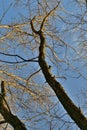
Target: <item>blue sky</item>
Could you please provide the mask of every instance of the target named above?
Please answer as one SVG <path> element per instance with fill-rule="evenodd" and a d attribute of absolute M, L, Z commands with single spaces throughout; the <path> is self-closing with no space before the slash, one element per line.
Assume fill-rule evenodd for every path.
<path fill-rule="evenodd" d="M 64 62 L 59 63 L 56 65 L 52 64 L 52 70 L 53 74 L 57 76 L 59 74 L 60 77 L 66 77 L 66 79 L 58 78 L 56 79 L 59 81 L 60 81 L 66 91 L 73 101 L 78 105 L 79 105 L 78 101 L 78 97 L 80 97 L 80 91 L 86 89 L 87 87 L 87 79 L 85 79 L 87 76 L 87 66 L 86 68 L 87 56 L 83 61 L 83 57 L 79 58 L 77 62 L 76 59 L 80 56 L 75 54 L 80 53 L 79 49 L 80 50 L 78 45 L 82 43 L 81 41 L 84 37 L 86 41 L 87 39 L 87 34 L 83 31 L 84 32 L 80 32 L 80 28 L 82 29 L 86 28 L 87 25 L 77 24 L 75 25 L 78 27 L 74 28 L 73 28 L 76 22 L 80 22 L 80 17 L 86 18 L 86 14 L 84 15 L 86 9 L 85 4 L 79 4 L 74 0 L 62 0 L 62 2 L 61 7 L 64 7 L 65 8 L 65 12 L 61 11 L 61 9 L 59 10 L 60 11 L 55 13 L 65 18 L 67 22 L 71 22 L 74 24 L 68 24 L 68 25 L 61 20 L 59 22 L 59 17 L 57 18 L 53 21 L 50 23 L 56 28 L 55 31 L 57 37 L 59 34 L 64 41 L 64 42 L 68 43 L 69 46 L 74 46 L 77 52 L 75 52 L 72 48 L 68 47 L 67 51 L 65 46 L 61 43 L 59 47 L 58 53 L 57 50 L 58 49 L 57 47 L 59 44 L 56 44 L 57 40 L 51 41 L 53 40 L 49 37 L 47 37 L 47 42 L 49 42 L 48 45 L 55 43 L 54 46 L 55 50 L 61 60 L 67 52 L 67 55 Z M 31 1 L 28 3 L 28 1 L 21 0 L 21 2 L 16 3 L 16 0 L 1 0 L 0 7 L 0 13 L 1 25 L 4 24 L 13 25 L 17 23 L 23 23 L 29 20 L 31 20 L 29 19 L 37 14 L 38 14 L 37 7 L 37 2 L 35 1 Z M 30 46 L 27 44 L 23 45 L 19 44 L 24 41 L 24 42 L 28 43 L 27 36 L 24 40 L 24 37 L 22 40 L 18 38 L 16 39 L 8 39 L 2 42 L 2 44 L 0 46 L 1 49 L 0 50 L 8 48 L 7 52 L 19 54 L 21 56 L 22 56 L 27 59 L 27 58 L 32 57 L 36 55 L 38 55 L 38 51 L 36 49 L 33 51 L 29 52 Z M 38 64 L 39 63 L 33 63 L 33 66 L 32 63 L 27 64 L 25 63 L 21 68 L 21 65 L 9 65 L 10 68 L 12 68 L 8 71 L 24 78 L 28 77 L 29 74 L 27 72 L 29 71 L 31 75 L 33 71 L 39 69 Z M 43 82 L 44 84 L 45 80 L 41 73 L 37 78 L 36 76 L 34 80 L 40 83 Z M 5 57 L 1 55 L 0 56 L 0 60 L 2 59 L 6 60 L 6 59 L 10 60 L 14 60 L 14 58 Z M 8 31 L 4 29 L 0 30 L 0 35 L 1 37 L 4 33 L 5 30 L 6 34 Z M 79 78 L 79 73 L 83 74 L 84 77 L 80 76 Z M 66 65 L 67 63 L 68 60 L 71 66 Z M 56 3 L 52 3 L 53 5 L 50 5 L 50 8 Z M 26 5 L 29 4 L 31 5 L 30 8 Z M 48 54 L 51 55 L 50 52 L 52 52 L 48 50 Z M 29 30 L 25 27 L 24 29 L 27 30 Z M 76 14 L 79 17 L 75 17 Z M 38 41 L 36 41 L 37 42 L 37 47 L 38 45 Z M 6 9 L 8 11 L 5 13 Z M 81 38 L 80 36 L 82 35 L 83 37 Z M 15 69 L 18 67 L 19 67 L 19 69 Z M 7 69 L 5 65 L 4 63 L 5 68 Z M 73 77 L 77 77 L 78 78 L 73 78 Z M 67 30 L 69 27 L 69 31 Z M 32 42 L 34 43 L 36 42 L 34 41 Z M 33 45 L 33 47 L 35 47 L 34 44 Z M 49 18 L 52 20 L 54 19 Z M 49 1 L 48 1 L 49 3 L 51 2 Z M 51 29 L 49 28 L 48 28 L 49 30 Z M 32 38 L 28 39 L 31 40 L 31 39 Z M 50 61 L 47 62 L 50 63 Z M 76 68 L 77 70 L 77 71 L 75 70 Z M 18 40 L 17 42 L 15 41 Z M 8 68 L 8 63 L 7 66 Z M 59 29 L 59 33 L 58 31 Z M 60 67 L 60 71 L 59 69 Z"/>

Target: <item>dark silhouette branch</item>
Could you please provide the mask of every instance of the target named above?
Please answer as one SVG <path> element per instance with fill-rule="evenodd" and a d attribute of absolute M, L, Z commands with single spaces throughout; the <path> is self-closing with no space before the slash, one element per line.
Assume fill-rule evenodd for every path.
<path fill-rule="evenodd" d="M 1 54 L 12 57 L 16 57 L 22 60 L 23 61 L 10 61 L 0 60 L 0 62 L 8 63 L 11 64 L 15 64 L 27 62 L 38 62 L 38 60 L 35 60 L 39 57 L 35 57 L 30 59 L 25 59 L 22 57 L 18 55 L 10 54 L 8 54 L 1 52 L 0 53 Z"/>
<path fill-rule="evenodd" d="M 24 60 L 27 60 L 22 57 L 16 54 L 9 54 L 2 52 L 0 52 L 0 54 L 12 57 L 16 57 L 20 59 L 26 61 Z"/>

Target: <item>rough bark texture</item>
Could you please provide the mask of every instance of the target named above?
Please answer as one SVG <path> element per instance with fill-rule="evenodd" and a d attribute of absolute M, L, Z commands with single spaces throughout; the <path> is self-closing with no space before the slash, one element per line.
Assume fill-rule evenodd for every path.
<path fill-rule="evenodd" d="M 75 122 L 81 130 L 87 130 L 87 119 L 78 107 L 74 104 L 65 91 L 61 85 L 55 78 L 51 73 L 49 67 L 49 66 L 46 61 L 45 58 L 45 49 L 46 43 L 44 34 L 42 29 L 43 29 L 44 24 L 45 20 L 48 16 L 49 15 L 47 15 L 42 22 L 42 24 L 40 30 L 38 32 L 34 29 L 33 22 L 34 22 L 32 19 L 31 23 L 31 27 L 33 32 L 39 35 L 40 39 L 39 55 L 39 64 L 46 80 L 47 82 L 54 91 L 56 95 L 65 109 L 72 119 L 72 120 L 76 121 Z"/>
<path fill-rule="evenodd" d="M 26 126 L 18 119 L 18 117 L 12 114 L 7 104 L 6 105 L 5 94 L 5 88 L 4 81 L 2 81 L 1 84 L 1 88 L 0 101 L 0 112 L 4 118 L 6 122 L 10 124 L 12 127 L 13 125 L 14 130 L 28 130 L 24 127 Z"/>

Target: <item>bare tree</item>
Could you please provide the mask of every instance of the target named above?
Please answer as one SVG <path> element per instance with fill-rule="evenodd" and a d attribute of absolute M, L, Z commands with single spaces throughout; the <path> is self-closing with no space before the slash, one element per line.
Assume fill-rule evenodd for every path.
<path fill-rule="evenodd" d="M 87 130 L 87 119 L 84 113 L 83 115 L 84 110 L 78 105 L 78 106 L 73 102 L 64 89 L 63 84 L 65 84 L 72 79 L 74 81 L 73 86 L 79 88 L 75 82 L 79 82 L 80 84 L 83 79 L 83 82 L 87 80 L 86 75 L 86 68 L 87 48 L 86 41 L 87 43 L 86 32 L 87 32 L 86 25 L 87 20 L 86 19 L 87 12 L 86 9 L 86 5 L 85 1 L 80 7 L 79 2 L 72 0 L 58 1 L 60 0 L 33 0 L 35 1 L 30 0 L 22 1 L 15 0 L 15 2 L 8 3 L 2 2 L 2 15 L 0 21 L 1 22 L 0 27 L 0 79 L 1 83 L 0 102 L 0 112 L 1 116 L 0 121 L 0 125 L 1 129 L 6 129 L 23 130 L 30 129 L 28 130 L 42 129 L 53 130 L 57 129 L 62 130 L 74 129 L 78 129 Z M 11 17 L 10 13 L 13 12 Z M 69 88 L 71 89 L 72 84 Z"/>

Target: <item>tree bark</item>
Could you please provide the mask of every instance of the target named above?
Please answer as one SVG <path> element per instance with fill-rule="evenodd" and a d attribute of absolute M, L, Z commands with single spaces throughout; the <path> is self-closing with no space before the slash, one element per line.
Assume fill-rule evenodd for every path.
<path fill-rule="evenodd" d="M 43 32 L 43 28 L 42 25 L 44 25 L 45 19 L 49 16 L 47 15 L 42 22 L 42 23 L 41 27 L 39 31 L 36 31 L 33 24 L 34 21 L 32 19 L 31 23 L 31 27 L 33 32 L 39 35 L 40 39 L 39 54 L 39 64 L 46 80 L 47 82 L 54 91 L 57 97 L 60 101 L 63 106 L 72 119 L 72 120 L 76 121 L 75 122 L 81 130 L 87 130 L 87 119 L 82 112 L 72 101 L 65 91 L 62 86 L 55 78 L 51 73 L 49 67 L 49 66 L 46 61 L 45 58 L 45 54 L 46 56 L 45 51 L 46 42 L 45 37 Z"/>
<path fill-rule="evenodd" d="M 1 88 L 0 101 L 0 112 L 4 118 L 6 122 L 10 124 L 14 129 L 15 130 L 28 130 L 24 127 L 26 126 L 18 119 L 18 117 L 12 114 L 9 107 L 6 102 L 5 97 L 5 92 L 6 94 L 5 89 L 5 85 L 3 80 L 1 83 Z"/>

